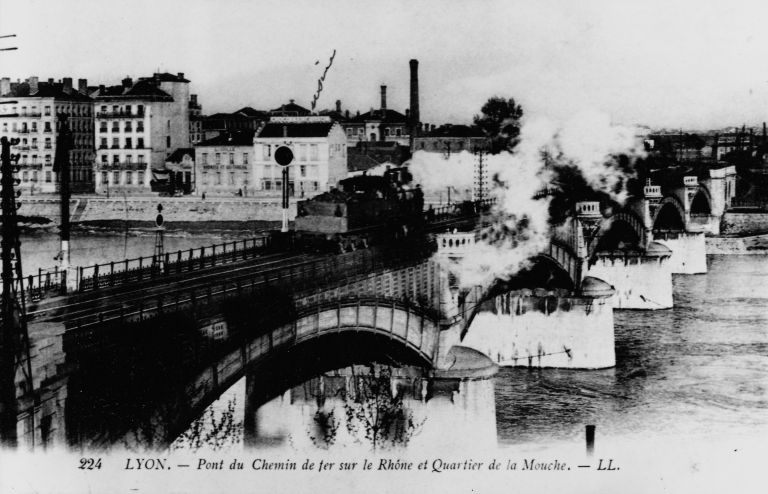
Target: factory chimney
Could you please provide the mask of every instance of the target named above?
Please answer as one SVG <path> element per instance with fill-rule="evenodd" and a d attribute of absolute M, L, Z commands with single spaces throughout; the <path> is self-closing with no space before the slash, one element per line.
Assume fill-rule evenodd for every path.
<path fill-rule="evenodd" d="M 418 60 L 412 58 L 409 63 L 410 63 L 410 113 L 411 121 L 408 123 L 411 130 L 411 139 L 417 136 L 419 123 L 420 119 L 419 106 L 418 81 Z"/>
<path fill-rule="evenodd" d="M 386 101 L 386 94 L 387 86 L 385 85 L 381 85 L 381 109 L 383 114 L 386 110 L 387 108 Z"/>

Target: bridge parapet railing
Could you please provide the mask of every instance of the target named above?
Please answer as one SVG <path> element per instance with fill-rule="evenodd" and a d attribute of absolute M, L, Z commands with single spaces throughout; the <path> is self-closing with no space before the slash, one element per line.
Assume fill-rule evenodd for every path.
<path fill-rule="evenodd" d="M 79 268 L 77 275 L 77 290 L 81 292 L 94 290 L 150 280 L 161 276 L 187 272 L 252 258 L 263 253 L 270 246 L 270 237 L 265 235 L 251 238 L 174 252 L 167 252 L 160 258 L 156 256 L 148 256 L 88 266 Z"/>
<path fill-rule="evenodd" d="M 213 283 L 205 288 L 186 288 L 168 294 L 147 296 L 129 306 L 115 306 L 69 319 L 67 325 L 80 328 L 110 322 L 126 322 L 143 321 L 166 313 L 193 310 L 197 317 L 215 314 L 218 309 L 218 302 L 229 297 L 250 296 L 256 295 L 273 296 L 277 293 L 290 294 L 302 293 L 325 286 L 342 283 L 349 284 L 351 277 L 369 274 L 376 270 L 403 263 L 414 258 L 413 251 L 408 249 L 399 249 L 384 252 L 380 249 L 372 248 L 337 255 L 321 259 L 303 260 L 290 265 L 241 276 L 234 276 L 226 280 Z"/>
<path fill-rule="evenodd" d="M 27 302 L 33 301 L 37 301 L 48 296 L 55 296 L 66 292 L 67 271 L 55 267 L 50 269 L 39 269 L 37 275 L 31 274 L 23 278 L 22 280 L 14 279 L 15 284 L 20 282 Z"/>
<path fill-rule="evenodd" d="M 729 210 L 747 209 L 764 211 L 768 211 L 768 200 L 742 199 L 732 199 L 730 205 Z"/>

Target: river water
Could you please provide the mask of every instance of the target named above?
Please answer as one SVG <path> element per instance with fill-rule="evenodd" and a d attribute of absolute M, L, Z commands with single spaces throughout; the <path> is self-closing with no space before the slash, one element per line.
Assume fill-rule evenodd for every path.
<path fill-rule="evenodd" d="M 265 449 L 278 444 L 295 448 L 326 449 L 329 441 L 318 441 L 318 434 L 333 431 L 333 445 L 365 441 L 364 426 L 350 424 L 364 415 L 358 408 L 362 405 L 349 390 L 351 382 L 357 390 L 367 382 L 376 383 L 382 372 L 404 373 L 407 377 L 390 378 L 391 388 L 379 387 L 391 412 L 399 417 L 392 423 L 406 426 L 397 447 L 465 448 L 470 437 L 482 448 L 554 443 L 583 444 L 584 425 L 596 424 L 599 436 L 632 441 L 668 437 L 703 442 L 725 437 L 768 437 L 768 256 L 710 255 L 708 275 L 674 276 L 675 308 L 661 311 L 616 311 L 615 316 L 617 365 L 613 369 L 590 371 L 543 369 L 503 368 L 493 378 L 431 381 L 418 377 L 418 370 L 378 366 L 367 374 L 364 368 L 344 367 L 333 373 L 318 375 L 299 386 L 286 386 L 285 393 L 256 410 L 257 424 L 245 427 L 245 377 L 222 395 L 198 420 L 227 420 L 231 426 L 232 436 L 215 444 L 240 448 L 246 443 Z M 72 265 L 79 265 L 153 254 L 154 231 L 132 231 L 128 236 L 82 232 L 72 235 Z M 22 238 L 25 272 L 52 266 L 59 242 L 51 232 L 28 233 Z M 202 234 L 166 233 L 165 250 L 187 249 L 251 236 L 251 231 Z"/>

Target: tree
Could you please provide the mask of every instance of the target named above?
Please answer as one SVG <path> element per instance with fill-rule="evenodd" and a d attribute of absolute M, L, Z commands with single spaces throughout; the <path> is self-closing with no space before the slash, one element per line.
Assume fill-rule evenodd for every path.
<path fill-rule="evenodd" d="M 520 130 L 520 120 L 523 115 L 523 108 L 517 104 L 513 98 L 505 99 L 499 96 L 493 96 L 481 108 L 482 115 L 475 115 L 474 122 L 489 138 L 491 147 L 491 153 L 495 154 L 504 150 L 511 151 L 516 145 Z"/>

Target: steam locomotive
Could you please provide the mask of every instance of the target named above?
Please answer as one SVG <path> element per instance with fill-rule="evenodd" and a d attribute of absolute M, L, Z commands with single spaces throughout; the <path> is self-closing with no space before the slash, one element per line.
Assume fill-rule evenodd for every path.
<path fill-rule="evenodd" d="M 414 235 L 423 230 L 425 218 L 423 211 L 424 197 L 419 185 L 412 187 L 412 176 L 404 166 L 386 170 L 382 176 L 357 176 L 340 181 L 339 188 L 298 203 L 295 224 L 294 246 L 307 251 L 340 253 L 366 247 L 372 244 Z"/>

